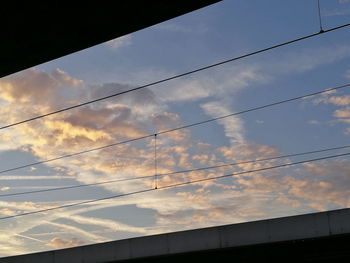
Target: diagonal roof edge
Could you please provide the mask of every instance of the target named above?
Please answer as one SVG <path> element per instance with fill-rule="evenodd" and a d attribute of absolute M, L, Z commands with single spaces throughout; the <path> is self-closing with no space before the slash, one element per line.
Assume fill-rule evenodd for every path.
<path fill-rule="evenodd" d="M 325 257 L 340 252 L 333 248 L 342 245 L 347 252 L 344 256 L 349 260 L 348 245 L 350 230 L 350 208 L 336 210 L 261 220 L 235 224 L 203 228 L 127 239 L 63 249 L 9 257 L 0 258 L 0 263 L 41 262 L 55 263 L 86 262 L 111 262 L 139 260 L 138 262 L 166 262 L 178 262 L 176 255 L 184 255 L 184 261 L 200 262 L 205 260 L 194 260 L 197 254 L 197 258 L 207 258 L 207 252 L 214 251 L 216 257 L 222 255 L 227 251 L 232 254 L 234 259 L 241 253 L 238 248 L 243 248 L 244 260 L 234 262 L 271 262 L 257 260 L 265 251 L 263 246 L 270 245 L 273 253 L 284 258 L 291 256 L 296 244 L 310 243 L 312 245 L 304 248 L 298 256 L 307 256 L 306 250 L 315 249 L 319 245 L 318 241 L 323 240 L 326 248 L 316 253 L 317 258 Z M 253 252 L 256 246 L 263 248 L 261 254 L 255 256 Z M 285 244 L 285 249 L 279 252 L 281 242 Z M 347 237 L 346 242 L 340 237 Z M 155 261 L 156 257 L 162 260 Z M 236 253 L 230 252 L 232 248 Z M 323 252 L 322 256 L 317 254 Z M 339 262 L 332 260 L 328 262 Z"/>
<path fill-rule="evenodd" d="M 202 0 L 172 1 L 156 0 L 140 1 L 130 0 L 108 1 L 87 1 L 83 4 L 79 1 L 57 1 L 35 2 L 29 1 L 11 3 L 2 6 L 2 12 L 0 19 L 2 38 L 0 42 L 0 78 L 8 75 L 93 46 L 104 42 L 136 31 L 187 13 L 217 2 L 222 0 Z"/>

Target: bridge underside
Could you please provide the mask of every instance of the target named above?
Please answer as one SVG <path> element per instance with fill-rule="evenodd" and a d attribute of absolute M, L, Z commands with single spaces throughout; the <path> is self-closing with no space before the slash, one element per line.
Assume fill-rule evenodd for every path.
<path fill-rule="evenodd" d="M 147 236 L 96 244 L 38 253 L 10 257 L 0 258 L 0 263 L 67 263 L 120 262 L 177 262 L 201 262 L 205 261 L 220 262 L 311 262 L 350 262 L 350 208 L 338 210 L 286 217 L 235 224 Z"/>
<path fill-rule="evenodd" d="M 2 3 L 0 21 L 1 36 L 0 47 L 0 78 L 5 76 L 72 53 L 130 33 L 212 4 L 221 0 L 204 0 L 198 1 L 194 0 L 180 1 L 149 0 L 145 1 L 126 0 L 110 1 L 74 1 L 62 0 L 60 1 L 10 1 Z"/>
<path fill-rule="evenodd" d="M 158 263 L 165 262 L 169 263 L 190 262 L 227 262 L 244 263 L 257 262 L 261 263 L 268 262 L 328 262 L 350 262 L 350 234 L 345 234 L 336 236 L 317 238 L 313 238 L 265 244 L 253 245 L 230 248 L 201 251 L 171 255 L 143 258 L 121 261 L 112 261 L 119 262 L 142 263 L 147 262 Z"/>

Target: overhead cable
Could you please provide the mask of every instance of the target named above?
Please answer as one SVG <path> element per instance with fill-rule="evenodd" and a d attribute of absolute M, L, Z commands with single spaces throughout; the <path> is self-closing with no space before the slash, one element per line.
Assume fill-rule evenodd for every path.
<path fill-rule="evenodd" d="M 144 193 L 154 191 L 173 188 L 202 182 L 206 181 L 219 179 L 233 176 L 238 175 L 264 171 L 292 166 L 300 164 L 314 162 L 334 158 L 342 157 L 350 155 L 350 152 L 346 153 L 334 155 L 301 161 L 296 162 L 292 162 L 274 166 L 262 168 L 246 171 L 228 174 L 213 177 L 194 180 L 160 187 L 156 188 L 150 188 L 132 192 L 115 195 L 96 199 L 88 200 L 83 201 L 49 208 L 38 210 L 17 214 L 7 216 L 3 217 L 0 217 L 0 220 L 10 219 L 13 218 L 30 215 L 47 212 L 60 209 L 83 205 L 112 199 Z"/>
<path fill-rule="evenodd" d="M 5 125 L 0 127 L 0 130 L 5 129 L 25 123 L 29 122 L 49 116 L 70 110 L 74 109 L 94 103 L 116 97 L 125 94 L 139 90 L 166 82 L 196 73 L 202 71 L 212 68 L 231 62 L 239 60 L 245 58 L 268 51 L 284 46 L 314 37 L 318 36 L 318 35 L 327 33 L 344 28 L 350 26 L 350 23 L 335 27 L 315 33 L 281 43 L 239 56 L 228 59 L 212 64 L 179 74 L 169 77 L 147 84 L 124 91 L 115 93 L 110 95 L 91 100 L 78 104 L 57 110 L 33 117 Z"/>
<path fill-rule="evenodd" d="M 157 132 L 157 135 L 160 135 L 192 127 L 231 117 L 259 110 L 298 100 L 307 98 L 313 96 L 350 87 L 350 83 L 332 88 L 326 89 L 311 93 L 271 103 L 256 107 L 251 108 L 237 112 L 232 113 L 214 118 L 209 119 L 185 125 L 170 129 Z M 66 158 L 68 158 L 100 150 L 119 145 L 125 144 L 147 138 L 155 137 L 155 134 L 149 134 L 136 138 L 130 139 L 123 141 L 109 144 L 98 147 L 85 150 L 52 158 L 36 162 L 29 163 L 11 168 L 2 170 L 0 170 L 0 174 L 11 172 L 17 170 L 34 166 L 51 162 Z"/>
<path fill-rule="evenodd" d="M 177 174 L 188 173 L 192 172 L 219 168 L 247 164 L 259 162 L 268 161 L 293 157 L 306 155 L 325 152 L 350 148 L 350 144 L 345 146 L 335 147 L 303 152 L 277 156 L 252 160 L 236 162 L 234 163 L 226 163 L 215 165 L 184 170 L 174 171 L 175 172 L 161 173 L 162 174 L 154 173 L 157 175 L 157 179 L 163 177 Z M 13 193 L 0 194 L 0 197 L 6 197 L 24 195 L 38 193 L 56 191 L 61 190 L 65 190 L 78 188 L 95 186 L 116 183 L 121 182 L 138 180 L 145 179 L 149 179 L 155 176 L 152 175 L 147 176 L 143 176 L 128 178 L 124 178 L 93 183 L 87 184 L 83 184 L 67 186 L 51 188 L 36 190 Z"/>
<path fill-rule="evenodd" d="M 281 159 L 299 156 L 305 155 L 325 152 L 345 149 L 350 147 L 350 145 L 345 145 L 345 146 L 326 148 L 323 149 L 304 152 L 294 153 L 290 154 L 271 157 L 239 162 L 231 163 L 226 163 L 196 168 L 158 174 L 156 172 L 157 178 L 177 174 L 188 173 L 193 172 L 214 169 L 231 166 L 235 166 L 245 164 L 255 163 L 259 162 L 276 160 Z M 74 185 L 43 189 L 37 190 L 27 191 L 14 193 L 0 194 L 0 197 L 6 197 L 22 195 L 39 193 L 55 191 L 71 189 L 92 186 L 96 186 L 100 185 L 116 183 L 121 182 L 139 180 L 144 179 L 148 179 L 153 177 L 153 175 L 147 175 L 145 176 L 141 176 L 129 178 L 124 178 L 118 179 L 99 182 L 95 183 Z"/>

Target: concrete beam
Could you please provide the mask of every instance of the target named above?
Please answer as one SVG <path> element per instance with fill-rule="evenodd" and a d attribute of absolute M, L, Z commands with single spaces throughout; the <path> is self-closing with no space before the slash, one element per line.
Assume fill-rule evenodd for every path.
<path fill-rule="evenodd" d="M 327 237 L 350 233 L 350 209 L 342 209 L 331 211 L 265 220 L 236 224 L 184 231 L 129 239 L 72 248 L 4 258 L 0 258 L 0 263 L 21 263 L 32 262 L 61 263 L 82 262 L 87 263 L 137 259 L 149 257 L 173 255 L 198 251 L 203 251 L 225 249 L 250 245 L 265 244 L 284 241 L 311 239 Z"/>
<path fill-rule="evenodd" d="M 94 1 L 75 1 L 61 0 L 59 1 L 3 1 L 1 6 L 0 25 L 1 32 L 0 51 L 0 78 L 8 75 L 90 47 L 101 43 L 139 30 L 187 13 L 217 2 L 222 0 L 197 0 L 175 1 L 153 0 L 142 1 L 128 0 L 108 1 L 104 0 Z"/>

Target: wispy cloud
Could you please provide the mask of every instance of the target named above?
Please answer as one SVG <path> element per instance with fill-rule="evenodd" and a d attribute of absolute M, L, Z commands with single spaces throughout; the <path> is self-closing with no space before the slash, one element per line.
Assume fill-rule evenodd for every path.
<path fill-rule="evenodd" d="M 226 137 L 230 138 L 231 142 L 231 143 L 244 142 L 244 134 L 243 121 L 235 116 L 231 116 L 233 117 L 223 119 L 218 121 L 218 122 L 224 126 L 224 129 Z M 230 109 L 221 102 L 208 102 L 210 103 L 202 104 L 201 106 L 204 111 L 210 116 L 214 118 L 232 113 L 232 110 Z"/>
<path fill-rule="evenodd" d="M 105 43 L 105 45 L 113 50 L 117 50 L 124 47 L 130 46 L 132 43 L 132 39 L 131 35 L 127 35 L 120 37 L 109 41 Z"/>
<path fill-rule="evenodd" d="M 321 104 L 330 104 L 338 107 L 338 109 L 334 110 L 332 116 L 333 116 L 335 120 L 328 122 L 325 123 L 327 124 L 334 125 L 335 122 L 337 122 L 349 124 L 350 122 L 350 95 L 337 95 L 334 93 L 330 93 L 332 94 L 325 94 L 317 99 L 313 99 L 313 103 L 316 105 Z M 321 122 L 314 120 L 311 124 L 321 124 Z M 349 128 L 345 129 L 345 134 L 349 134 L 348 132 Z"/>
<path fill-rule="evenodd" d="M 85 244 L 85 242 L 76 238 L 67 238 L 69 239 L 57 238 L 58 237 L 51 239 L 49 243 L 47 245 L 49 246 L 57 249 L 71 247 L 75 246 L 79 246 Z"/>
<path fill-rule="evenodd" d="M 22 175 L 24 176 L 18 175 L 4 175 L 0 177 L 0 181 L 5 180 L 5 181 L 12 180 L 22 180 L 20 181 L 27 180 L 52 180 L 69 179 L 74 179 L 70 176 L 60 176 L 54 175 L 50 176 L 38 175 L 32 176 Z M 3 189 L 2 191 L 4 191 Z"/>
<path fill-rule="evenodd" d="M 208 32 L 209 28 L 206 24 L 203 23 L 199 24 L 195 24 L 187 25 L 181 24 L 174 22 L 167 22 L 161 23 L 152 27 L 157 30 L 168 31 L 173 33 L 192 34 L 202 34 Z"/>
<path fill-rule="evenodd" d="M 350 14 L 350 8 L 345 9 L 343 8 L 344 9 L 339 9 L 327 10 L 323 11 L 323 15 L 326 17 L 341 16 L 345 16 Z"/>
<path fill-rule="evenodd" d="M 336 206 L 340 207 L 348 205 L 347 199 L 349 186 L 346 175 L 348 171 L 346 163 L 323 163 L 322 173 L 312 166 L 305 166 L 296 171 L 261 173 L 253 173 L 227 178 L 228 181 L 218 180 L 151 193 L 138 198 L 123 198 L 47 213 L 43 222 L 42 215 L 32 215 L 30 219 L 18 218 L 10 223 L 4 223 L 0 237 L 0 253 L 7 256 L 10 250 L 28 251 L 28 245 L 16 235 L 30 236 L 29 232 L 53 232 L 46 242 L 49 246 L 58 247 L 108 240 L 104 234 L 90 231 L 92 225 L 102 231 L 130 232 L 141 235 L 230 222 L 239 222 Z M 235 101 L 227 101 L 225 97 L 235 95 L 246 89 L 251 89 L 254 85 L 270 83 L 276 79 L 292 73 L 296 75 L 350 56 L 350 48 L 345 46 L 304 49 L 297 54 L 288 54 L 277 61 L 245 63 L 190 78 L 172 82 L 156 93 L 149 89 L 121 96 L 115 99 L 92 105 L 14 128 L 8 133 L 0 135 L 1 151 L 11 150 L 26 151 L 41 160 L 152 133 L 156 128 L 161 130 L 182 125 L 181 115 L 171 111 L 171 103 L 199 102 L 200 109 L 211 118 L 233 113 Z M 6 78 L 1 79 L 0 111 L 4 124 L 86 100 L 126 90 L 129 86 L 116 83 L 91 86 L 61 70 L 47 73 L 32 69 Z M 158 172 L 169 172 L 181 169 L 189 169 L 198 165 L 206 165 L 275 156 L 281 152 L 275 147 L 250 143 L 245 133 L 244 122 L 239 118 L 234 117 L 219 121 L 232 145 L 216 148 L 207 142 L 197 142 L 192 131 L 186 130 L 160 137 L 158 143 Z M 50 168 L 55 169 L 58 175 L 9 175 L 1 176 L 0 180 L 21 180 L 74 179 L 81 183 L 91 183 L 137 176 L 154 175 L 154 140 L 146 140 L 117 146 L 77 157 L 46 164 Z M 113 220 L 86 215 L 87 212 L 105 208 L 116 208 L 132 204 L 138 209 L 148 209 L 154 214 L 156 222 L 148 227 L 138 227 Z M 270 166 L 281 161 L 240 165 L 209 171 L 200 171 L 159 178 L 159 183 L 164 185 L 211 177 L 223 174 Z M 0 214 L 8 215 L 66 204 L 66 202 L 2 202 Z M 113 193 L 124 193 L 153 186 L 153 180 L 139 180 L 120 184 L 102 185 L 101 189 Z M 349 97 L 329 93 L 321 103 L 328 103 L 341 108 L 335 113 L 336 118 L 345 118 L 338 115 L 348 107 Z M 337 173 L 329 173 L 325 176 L 326 167 L 332 167 Z"/>
<path fill-rule="evenodd" d="M 350 69 L 349 69 L 345 72 L 344 76 L 345 78 L 350 79 Z"/>

